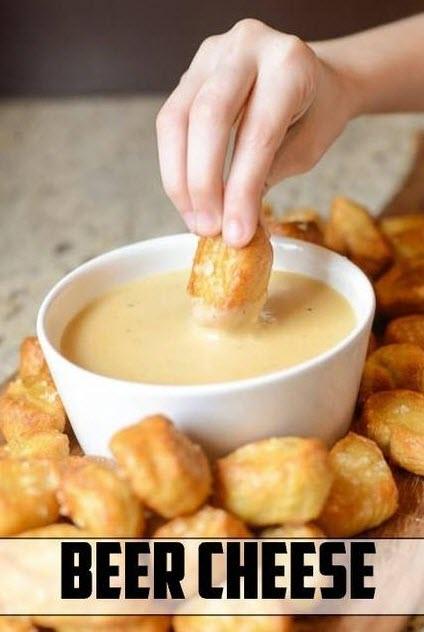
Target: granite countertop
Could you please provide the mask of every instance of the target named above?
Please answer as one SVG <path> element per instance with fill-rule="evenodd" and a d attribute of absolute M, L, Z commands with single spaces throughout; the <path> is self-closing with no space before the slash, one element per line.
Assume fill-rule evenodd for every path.
<path fill-rule="evenodd" d="M 149 237 L 184 231 L 183 224 L 162 191 L 157 164 L 154 121 L 162 98 L 142 96 L 121 98 L 90 98 L 55 100 L 1 101 L 0 109 L 0 382 L 13 371 L 17 362 L 17 348 L 22 337 L 34 331 L 37 308 L 49 288 L 68 271 L 91 257 L 115 247 Z M 337 193 L 347 194 L 366 204 L 375 211 L 390 197 L 406 170 L 412 151 L 411 135 L 414 129 L 424 128 L 424 115 L 396 115 L 363 118 L 353 122 L 317 167 L 309 174 L 289 180 L 271 191 L 269 197 L 280 211 L 295 206 L 313 206 L 325 213 L 332 196 Z"/>

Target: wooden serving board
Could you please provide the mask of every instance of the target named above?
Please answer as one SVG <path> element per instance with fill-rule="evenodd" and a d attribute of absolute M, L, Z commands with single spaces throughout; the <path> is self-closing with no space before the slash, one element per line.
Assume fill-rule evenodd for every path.
<path fill-rule="evenodd" d="M 424 478 L 415 475 L 399 469 L 394 471 L 395 478 L 398 485 L 400 506 L 396 514 L 389 520 L 379 527 L 367 533 L 367 537 L 379 538 L 384 537 L 399 537 L 424 538 Z M 316 617 L 306 617 L 300 632 L 400 632 L 405 629 L 409 616 L 350 616 Z M 415 140 L 416 144 L 415 156 L 410 169 L 400 188 L 382 210 L 380 216 L 396 215 L 414 212 L 424 212 L 424 130 L 417 133 Z"/>
<path fill-rule="evenodd" d="M 396 514 L 389 520 L 381 526 L 366 533 L 366 537 L 378 538 L 383 537 L 399 537 L 424 538 L 424 478 L 409 473 L 403 470 L 398 469 L 393 472 L 399 488 L 400 505 Z M 355 616 L 351 615 L 337 616 L 311 616 L 300 617 L 295 632 L 401 632 L 405 630 L 409 616 Z M 411 168 L 400 189 L 383 209 L 381 215 L 386 216 L 420 211 L 424 213 L 424 130 L 416 135 L 416 152 Z M 70 427 L 67 430 L 71 443 L 71 453 L 76 454 L 81 454 L 81 450 Z M 7 382 L 0 386 L 1 393 Z"/>

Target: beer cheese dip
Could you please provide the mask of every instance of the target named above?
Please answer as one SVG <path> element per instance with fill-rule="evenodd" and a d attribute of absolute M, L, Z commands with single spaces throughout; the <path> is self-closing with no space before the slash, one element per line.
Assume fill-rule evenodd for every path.
<path fill-rule="evenodd" d="M 192 318 L 191 302 L 186 293 L 189 271 L 174 271 L 139 279 L 117 287 L 91 302 L 71 320 L 64 332 L 61 342 L 61 350 L 65 357 L 74 363 L 95 373 L 120 379 L 153 384 L 191 385 L 231 381 L 258 376 L 290 367 L 321 354 L 346 337 L 355 325 L 355 317 L 352 307 L 343 296 L 323 282 L 298 274 L 282 271 L 272 271 L 266 307 L 260 321 L 246 329 L 230 331 L 218 331 L 199 326 Z"/>

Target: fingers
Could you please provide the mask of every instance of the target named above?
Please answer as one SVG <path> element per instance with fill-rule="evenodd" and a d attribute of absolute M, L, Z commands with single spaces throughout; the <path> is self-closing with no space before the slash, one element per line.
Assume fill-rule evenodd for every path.
<path fill-rule="evenodd" d="M 180 212 L 189 229 L 194 232 L 195 228 L 193 211 L 187 185 L 187 175 L 186 171 L 188 115 L 189 109 L 198 88 L 197 82 L 188 77 L 185 82 L 181 83 L 171 95 L 166 102 L 159 113 L 156 122 L 159 163 L 162 182 L 166 193 Z"/>
<path fill-rule="evenodd" d="M 284 179 L 307 172 L 317 163 L 322 154 L 318 152 L 318 143 L 314 137 L 316 130 L 313 125 L 309 124 L 305 117 L 300 124 L 295 126 L 289 130 L 281 146 L 276 153 L 267 178 L 267 187 L 271 187 Z"/>
<path fill-rule="evenodd" d="M 235 247 L 244 247 L 251 239 L 257 227 L 261 202 L 270 168 L 292 118 L 297 110 L 297 95 L 289 76 L 283 76 L 277 83 L 273 72 L 258 78 L 239 128 L 229 176 L 225 187 L 223 230 L 223 235 L 226 242 Z"/>
<path fill-rule="evenodd" d="M 253 236 L 257 225 L 262 195 L 274 178 L 281 179 L 284 168 L 289 169 L 285 152 L 293 150 L 279 149 L 290 125 L 308 109 L 315 96 L 316 78 L 316 59 L 311 49 L 297 38 L 279 33 L 256 21 L 246 20 L 238 24 L 226 34 L 210 38 L 203 43 L 179 85 L 161 110 L 157 123 L 160 169 L 165 190 L 183 216 L 190 230 L 205 236 L 214 235 L 222 231 L 224 239 L 230 246 L 241 247 L 247 244 Z M 224 168 L 232 130 L 240 118 L 229 174 L 224 187 Z M 288 135 L 289 143 L 295 143 L 294 132 Z"/>
<path fill-rule="evenodd" d="M 195 56 L 188 70 L 181 78 L 179 84 L 162 107 L 157 117 L 156 123 L 159 163 L 162 181 L 166 193 L 182 215 L 190 231 L 196 231 L 194 216 L 187 184 L 187 138 L 190 107 L 206 77 L 212 70 L 215 60 L 214 51 L 217 47 L 218 36 L 204 41 Z"/>
<path fill-rule="evenodd" d="M 205 82 L 193 101 L 189 116 L 187 160 L 187 184 L 192 208 L 194 212 L 196 232 L 201 235 L 208 236 L 220 234 L 223 209 L 223 179 L 225 158 L 232 128 L 247 98 L 255 79 L 256 70 L 254 64 L 243 57 L 238 63 L 218 65 L 216 72 Z"/>
<path fill-rule="evenodd" d="M 299 122 L 288 131 L 281 146 L 276 153 L 267 179 L 267 186 L 270 187 L 284 179 L 307 172 L 313 168 L 319 161 L 332 143 L 343 130 L 346 120 L 335 113 L 331 120 L 330 135 L 329 129 L 322 119 L 321 104 L 315 103 Z M 328 111 L 329 107 L 323 110 Z"/>
<path fill-rule="evenodd" d="M 307 172 L 315 166 L 332 143 L 343 130 L 349 117 L 343 102 L 343 96 L 338 85 L 334 83 L 334 74 L 322 65 L 319 69 L 319 81 L 320 89 L 313 100 L 302 114 L 301 120 L 291 127 L 286 136 L 283 143 L 276 153 L 267 181 L 267 185 L 271 186 L 286 178 Z M 337 107 L 333 107 L 336 102 Z"/>

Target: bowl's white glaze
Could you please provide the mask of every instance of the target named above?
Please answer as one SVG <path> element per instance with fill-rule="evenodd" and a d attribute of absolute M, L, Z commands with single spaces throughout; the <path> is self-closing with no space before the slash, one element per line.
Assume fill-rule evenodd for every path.
<path fill-rule="evenodd" d="M 37 322 L 37 333 L 48 364 L 78 440 L 85 451 L 91 454 L 108 455 L 108 442 L 117 430 L 150 414 L 161 413 L 168 415 L 177 425 L 214 454 L 222 454 L 243 444 L 262 438 L 279 435 L 320 436 L 330 444 L 347 431 L 355 403 L 375 307 L 374 292 L 366 276 L 348 260 L 323 248 L 295 240 L 279 238 L 273 239 L 275 268 L 301 273 L 324 281 L 344 295 L 353 307 L 357 321 L 356 326 L 345 339 L 328 351 L 308 361 L 285 370 L 250 379 L 216 384 L 188 386 L 156 385 L 123 381 L 94 374 L 72 363 L 61 355 L 59 347 L 63 330 L 72 317 L 87 303 L 113 286 L 145 275 L 190 267 L 197 239 L 187 233 L 137 243 L 102 255 L 82 265 L 59 282 L 49 293 L 41 305 Z"/>

